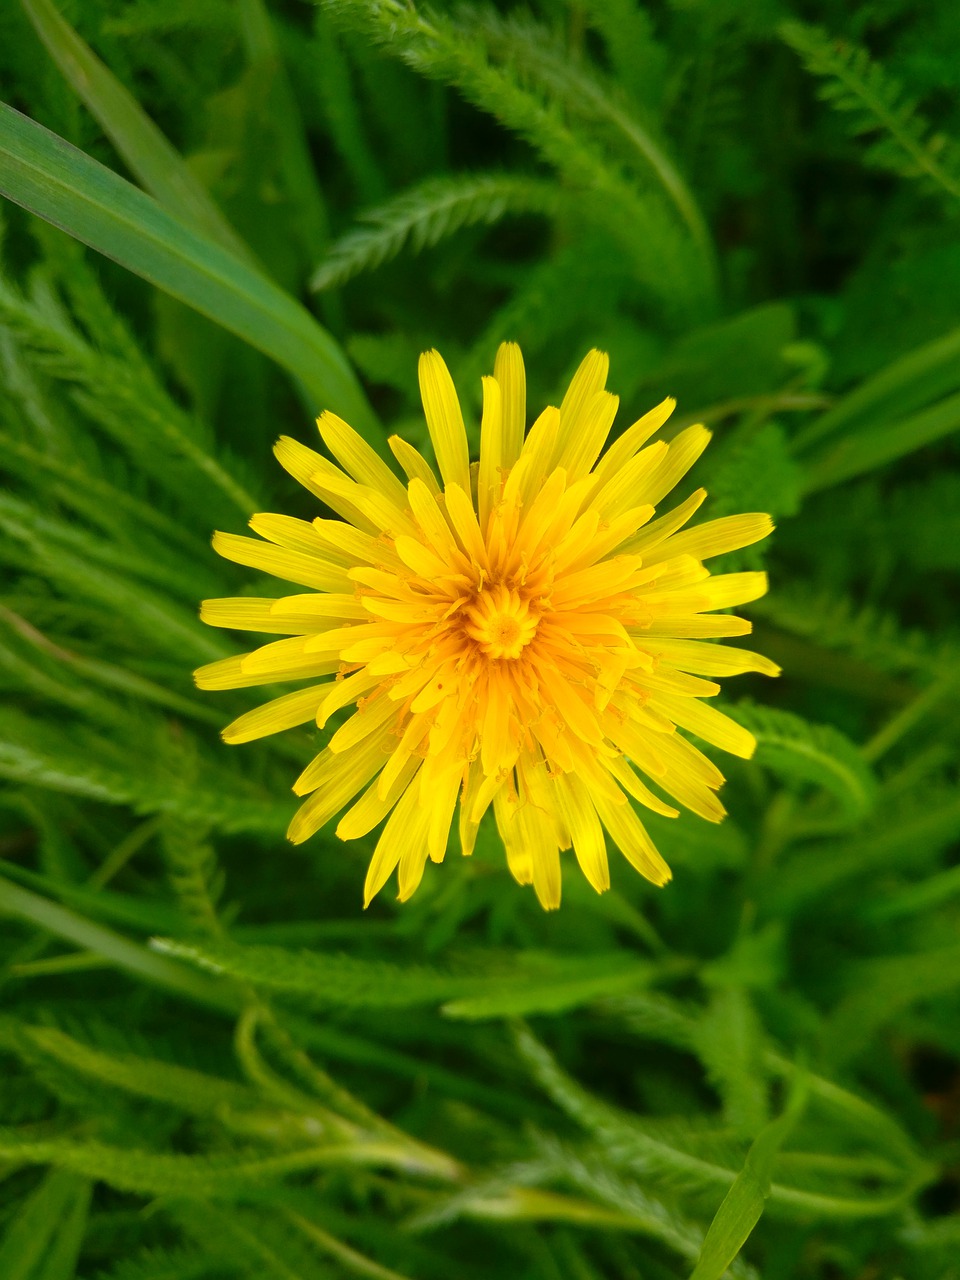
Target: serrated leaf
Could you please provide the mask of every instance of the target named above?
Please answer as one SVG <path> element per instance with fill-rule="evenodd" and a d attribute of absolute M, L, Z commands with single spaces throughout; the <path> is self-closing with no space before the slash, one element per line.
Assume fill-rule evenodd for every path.
<path fill-rule="evenodd" d="M 754 734 L 757 740 L 756 760 L 786 781 L 810 783 L 828 792 L 836 802 L 840 817 L 845 825 L 856 825 L 869 814 L 876 802 L 877 784 L 874 774 L 856 746 L 837 729 L 829 725 L 813 724 L 792 713 L 772 708 L 763 708 L 742 703 L 730 708 L 730 715 Z"/>
<path fill-rule="evenodd" d="M 362 272 L 372 270 L 397 257 L 405 248 L 416 254 L 467 227 L 482 224 L 491 226 L 508 214 L 554 213 L 561 199 L 556 185 L 523 175 L 495 174 L 461 174 L 427 181 L 396 196 L 390 202 L 361 214 L 361 224 L 332 244 L 312 277 L 311 286 L 316 292 L 337 287 Z"/>
<path fill-rule="evenodd" d="M 725 986 L 715 991 L 708 1008 L 696 1028 L 695 1048 L 723 1102 L 725 1119 L 738 1136 L 747 1137 L 757 1133 L 768 1119 L 766 1074 L 762 1060 L 763 1036 L 761 1024 L 747 992 L 741 987 Z"/>
<path fill-rule="evenodd" d="M 477 958 L 468 970 L 444 970 L 423 965 L 404 966 L 315 951 L 295 951 L 269 946 L 239 946 L 230 942 L 190 943 L 157 938 L 152 945 L 163 953 L 268 990 L 304 997 L 314 1005 L 353 1008 L 400 1008 L 444 1003 L 444 1012 L 457 1018 L 476 1019 L 537 1011 L 550 1012 L 570 1008 L 609 993 L 646 985 L 658 970 L 625 952 L 570 957 L 531 952 L 509 958 L 496 954 L 494 968 Z"/>
<path fill-rule="evenodd" d="M 443 1005 L 441 1011 L 449 1017 L 471 1021 L 499 1017 L 559 1013 L 602 997 L 615 995 L 647 986 L 658 975 L 656 966 L 639 962 L 622 964 L 618 970 L 585 977 L 558 978 L 548 982 L 520 978 L 513 981 L 502 990 L 485 995 L 454 1000 Z M 585 968 L 595 967 L 586 963 Z"/>
<path fill-rule="evenodd" d="M 832 1012 L 825 1028 L 825 1043 L 830 1046 L 830 1057 L 835 1064 L 844 1064 L 854 1059 L 864 1051 L 876 1031 L 916 1002 L 950 994 L 960 987 L 960 946 L 953 944 L 933 950 L 872 958 L 854 966 L 849 977 L 851 990 Z"/>
<path fill-rule="evenodd" d="M 960 182 L 951 148 L 943 138 L 931 138 L 930 126 L 918 113 L 917 104 L 906 95 L 901 85 L 878 63 L 872 60 L 866 50 L 846 40 L 832 37 L 819 28 L 791 20 L 780 25 L 780 36 L 799 53 L 809 71 L 822 78 L 821 96 L 837 109 L 848 114 L 850 130 L 855 136 L 879 134 L 879 138 L 870 144 L 863 155 L 867 163 L 905 176 L 923 178 L 941 193 L 960 200 Z"/>

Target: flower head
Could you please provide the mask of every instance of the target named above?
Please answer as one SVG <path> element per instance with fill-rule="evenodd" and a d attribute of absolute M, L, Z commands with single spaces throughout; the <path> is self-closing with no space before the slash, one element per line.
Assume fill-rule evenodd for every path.
<path fill-rule="evenodd" d="M 712 677 L 754 671 L 775 675 L 779 669 L 761 655 L 704 641 L 747 634 L 750 622 L 719 611 L 758 598 L 767 588 L 763 572 L 710 575 L 702 561 L 761 539 L 773 528 L 766 514 L 731 516 L 684 528 L 705 497 L 702 488 L 659 519 L 654 509 L 693 465 L 710 438 L 704 426 L 689 426 L 668 442 L 649 443 L 675 407 L 669 398 L 623 432 L 604 452 L 619 400 L 604 389 L 609 359 L 595 350 L 581 364 L 559 408 L 548 406 L 525 434 L 525 374 L 518 346 L 503 344 L 492 377 L 484 378 L 479 464 L 471 465 L 460 405 L 446 365 L 434 350 L 420 357 L 420 386 L 440 478 L 412 445 L 394 436 L 389 443 L 408 480 L 405 485 L 356 432 L 330 412 L 318 419 L 320 435 L 339 466 L 291 439 L 281 438 L 275 450 L 282 465 L 341 519 L 255 515 L 249 523 L 263 541 L 218 532 L 213 545 L 224 557 L 308 588 L 302 595 L 206 601 L 201 615 L 208 624 L 287 636 L 250 653 L 209 664 L 196 673 L 200 688 L 225 689 L 283 681 L 310 683 L 238 718 L 222 732 L 226 742 L 244 742 L 353 709 L 293 786 L 306 800 L 290 824 L 289 838 L 299 844 L 345 808 L 336 830 L 345 841 L 365 835 L 386 819 L 366 877 L 365 905 L 399 866 L 399 897 L 407 900 L 420 882 L 427 858 L 442 861 L 458 803 L 462 853 L 471 854 L 480 822 L 491 804 L 510 868 L 519 883 L 531 883 L 545 909 L 561 902 L 561 851 L 572 847 L 583 872 L 598 892 L 610 885 L 604 828 L 632 866 L 657 885 L 671 877 L 628 798 L 665 817 L 679 813 L 659 792 L 712 822 L 722 819 L 720 770 L 677 729 L 745 758 L 755 749 L 750 733 L 703 701 L 720 691 Z"/>

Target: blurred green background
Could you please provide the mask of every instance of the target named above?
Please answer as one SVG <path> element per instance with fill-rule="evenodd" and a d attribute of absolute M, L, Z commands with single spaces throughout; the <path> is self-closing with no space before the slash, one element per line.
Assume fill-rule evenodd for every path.
<path fill-rule="evenodd" d="M 0 11 L 0 439 L 0 1279 L 5 1280 L 322 1280 L 326 1277 L 694 1280 L 946 1280 L 960 1276 L 960 795 L 957 791 L 960 523 L 960 10 L 952 0 L 831 5 L 824 0 L 547 0 L 431 9 L 396 0 L 10 0 Z M 650 821 L 676 879 L 657 891 L 619 862 L 603 898 L 568 873 L 560 912 L 548 915 L 509 877 L 495 833 L 483 828 L 476 857 L 433 867 L 412 903 L 359 905 L 370 842 L 285 844 L 292 778 L 317 747 L 306 731 L 242 748 L 223 747 L 216 730 L 261 694 L 198 695 L 190 671 L 239 647 L 196 620 L 201 597 L 264 591 L 253 574 L 218 561 L 208 546 L 213 527 L 239 532 L 253 510 L 312 514 L 311 501 L 275 466 L 269 447 L 281 430 L 315 445 L 314 416 L 330 406 L 381 448 L 389 430 L 425 443 L 414 378 L 418 351 L 437 345 L 449 363 L 476 432 L 480 380 L 503 339 L 522 343 L 533 411 L 555 399 L 588 347 L 609 350 L 622 427 L 668 393 L 680 400 L 671 430 L 701 419 L 717 436 L 691 481 L 709 487 L 708 515 L 769 510 L 779 525 L 769 544 L 727 557 L 725 567 L 768 567 L 773 590 L 753 607 L 757 647 L 784 665 L 780 682 L 728 682 L 723 703 L 759 737 L 754 762 L 725 760 L 727 822 Z"/>

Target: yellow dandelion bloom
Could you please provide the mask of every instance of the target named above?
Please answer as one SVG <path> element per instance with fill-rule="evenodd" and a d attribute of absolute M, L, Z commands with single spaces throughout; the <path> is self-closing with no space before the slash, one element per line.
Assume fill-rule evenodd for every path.
<path fill-rule="evenodd" d="M 246 654 L 206 665 L 195 676 L 202 689 L 229 689 L 281 681 L 311 682 L 238 718 L 222 732 L 227 743 L 245 742 L 311 721 L 322 729 L 337 712 L 353 708 L 293 786 L 306 799 L 290 825 L 289 839 L 301 843 L 345 808 L 336 830 L 344 841 L 365 836 L 386 818 L 366 876 L 365 906 L 399 867 L 399 897 L 408 900 L 421 880 L 427 858 L 442 861 L 458 804 L 460 849 L 471 854 L 481 820 L 491 805 L 513 877 L 533 886 L 544 909 L 557 908 L 561 895 L 561 852 L 571 847 L 588 881 L 601 893 L 610 883 L 604 828 L 631 865 L 657 885 L 671 877 L 629 799 L 661 815 L 678 816 L 663 795 L 711 821 L 721 820 L 720 771 L 678 728 L 740 757 L 752 755 L 752 734 L 703 701 L 720 691 L 713 677 L 748 672 L 779 673 L 773 662 L 746 650 L 703 642 L 748 634 L 751 623 L 722 611 L 763 595 L 767 577 L 758 571 L 711 576 L 703 561 L 762 539 L 773 528 L 766 514 L 730 516 L 685 528 L 706 495 L 702 488 L 659 519 L 654 510 L 696 461 L 711 436 L 702 425 L 681 430 L 670 442 L 650 442 L 675 407 L 669 398 L 623 432 L 604 452 L 619 400 L 605 389 L 608 356 L 594 350 L 584 359 L 559 407 L 547 407 L 526 433 L 525 374 L 519 347 L 503 344 L 492 376 L 484 379 L 479 463 L 471 464 L 460 405 L 449 371 L 435 350 L 420 357 L 422 403 L 441 478 L 413 446 L 394 436 L 389 443 L 408 480 L 405 485 L 349 425 L 328 411 L 317 421 L 323 441 L 340 466 L 288 437 L 275 446 L 280 464 L 341 519 L 254 515 L 249 524 L 262 540 L 217 533 L 213 545 L 222 556 L 307 589 L 279 599 L 246 597 L 205 601 L 201 617 L 212 625 L 286 636 Z"/>

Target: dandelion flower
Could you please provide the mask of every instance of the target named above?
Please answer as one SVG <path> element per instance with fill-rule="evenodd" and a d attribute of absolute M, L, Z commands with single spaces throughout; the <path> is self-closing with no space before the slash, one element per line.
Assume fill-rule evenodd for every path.
<path fill-rule="evenodd" d="M 630 802 L 674 818 L 672 801 L 713 822 L 722 818 L 719 769 L 678 729 L 743 758 L 755 750 L 752 734 L 704 701 L 720 691 L 713 677 L 747 672 L 778 673 L 776 665 L 753 652 L 704 642 L 749 633 L 751 623 L 721 610 L 757 599 L 767 588 L 761 571 L 710 575 L 703 561 L 762 539 L 773 527 L 765 514 L 729 516 L 686 528 L 705 496 L 702 488 L 658 519 L 654 510 L 693 465 L 711 437 L 702 425 L 683 429 L 669 442 L 650 443 L 675 406 L 668 398 L 604 448 L 619 402 L 605 387 L 609 358 L 594 350 L 584 359 L 559 407 L 547 407 L 525 433 L 525 372 L 518 346 L 501 346 L 492 377 L 484 378 L 479 462 L 471 465 L 461 408 L 449 372 L 437 351 L 422 355 L 419 370 L 423 407 L 441 478 L 415 448 L 396 436 L 389 441 L 407 484 L 343 421 L 328 411 L 318 421 L 321 438 L 340 466 L 288 437 L 275 446 L 279 463 L 341 519 L 256 514 L 249 523 L 261 540 L 217 532 L 213 547 L 226 558 L 304 587 L 304 592 L 276 599 L 245 597 L 205 601 L 201 617 L 211 625 L 285 636 L 250 653 L 212 663 L 196 672 L 201 689 L 229 689 L 288 680 L 310 683 L 236 719 L 222 734 L 227 743 L 241 743 L 314 721 L 322 730 L 339 711 L 351 710 L 293 786 L 306 799 L 289 827 L 289 839 L 301 843 L 344 809 L 336 831 L 345 841 L 363 837 L 385 820 L 365 879 L 365 906 L 397 868 L 401 901 L 414 894 L 428 860 L 442 861 L 456 812 L 462 853 L 471 854 L 482 818 L 491 805 L 513 877 L 533 887 L 544 909 L 557 908 L 561 895 L 561 852 L 571 847 L 586 878 L 601 893 L 610 883 L 605 833 L 639 873 L 661 886 L 671 875 Z"/>

